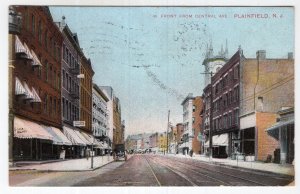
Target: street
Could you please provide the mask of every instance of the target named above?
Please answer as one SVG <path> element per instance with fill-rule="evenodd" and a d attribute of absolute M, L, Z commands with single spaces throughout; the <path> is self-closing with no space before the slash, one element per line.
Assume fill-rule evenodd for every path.
<path fill-rule="evenodd" d="M 181 158 L 170 156 L 145 154 L 143 155 L 132 155 L 126 162 L 122 161 L 109 163 L 101 168 L 94 171 L 72 172 L 48 172 L 44 173 L 24 171 L 10 171 L 10 185 L 13 186 L 284 186 L 293 181 L 294 177 L 285 175 L 280 175 L 272 173 L 266 173 L 259 171 L 247 170 L 216 165 L 205 162 L 193 160 L 189 158 Z"/>

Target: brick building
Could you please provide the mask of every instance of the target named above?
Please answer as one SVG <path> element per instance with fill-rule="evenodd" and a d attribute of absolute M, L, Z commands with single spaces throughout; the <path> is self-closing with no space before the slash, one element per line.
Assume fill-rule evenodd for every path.
<path fill-rule="evenodd" d="M 61 53 L 63 37 L 59 29 L 54 23 L 48 7 L 40 6 L 17 6 L 15 11 L 20 13 L 22 17 L 22 28 L 20 34 L 12 38 L 10 43 L 11 45 L 10 59 L 14 67 L 12 79 L 12 89 L 15 93 L 11 97 L 13 101 L 13 110 L 14 114 L 13 125 L 14 134 L 13 153 L 15 160 L 36 160 L 53 158 L 57 158 L 59 154 L 60 145 L 66 145 L 70 143 L 62 133 L 61 110 Z M 59 140 L 53 136 L 53 133 L 58 133 L 61 139 Z M 54 144 L 55 149 L 51 149 Z"/>
<path fill-rule="evenodd" d="M 212 86 L 212 125 L 213 133 L 212 131 L 213 157 L 226 157 L 231 155 L 232 151 L 231 143 L 232 139 L 235 139 L 239 129 L 239 87 L 240 79 L 239 74 L 240 62 L 242 55 L 242 51 L 240 48 L 226 63 L 223 67 L 218 70 L 212 77 L 211 88 Z"/>
<path fill-rule="evenodd" d="M 80 109 L 79 120 L 81 121 L 85 121 L 85 126 L 80 128 L 86 132 L 90 134 L 92 134 L 92 84 L 92 80 L 94 73 L 91 63 L 90 59 L 87 59 L 83 53 L 80 53 L 79 58 L 80 70 L 80 74 L 84 77 L 80 79 Z"/>
<path fill-rule="evenodd" d="M 241 98 L 240 105 L 240 130 L 239 134 L 240 140 L 240 152 L 246 155 L 252 155 L 257 160 L 266 161 L 269 154 L 274 158 L 276 152 L 279 148 L 278 140 L 268 135 L 266 129 L 275 124 L 278 113 L 283 107 L 294 107 L 294 60 L 291 53 L 289 53 L 287 58 L 275 59 L 266 58 L 266 51 L 262 50 L 256 52 L 256 58 L 244 58 L 241 63 L 240 70 L 241 74 L 240 89 L 240 94 Z"/>
<path fill-rule="evenodd" d="M 177 123 L 176 126 L 176 139 L 175 137 L 176 141 L 176 153 L 179 153 L 179 145 L 183 143 L 182 140 L 183 136 L 183 132 L 184 132 L 182 123 Z"/>
<path fill-rule="evenodd" d="M 193 115 L 192 126 L 192 134 L 193 132 L 192 146 L 193 152 L 196 154 L 201 154 L 202 146 L 202 145 L 198 137 L 200 133 L 200 136 L 203 132 L 202 127 L 202 118 L 201 114 L 203 110 L 203 104 L 202 97 L 198 96 L 194 98 L 193 105 L 193 110 L 192 117 Z"/>

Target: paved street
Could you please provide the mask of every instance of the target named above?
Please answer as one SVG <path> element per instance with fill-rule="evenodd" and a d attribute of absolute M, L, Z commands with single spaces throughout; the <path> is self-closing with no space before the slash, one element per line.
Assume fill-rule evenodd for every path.
<path fill-rule="evenodd" d="M 257 171 L 224 167 L 186 158 L 177 158 L 169 156 L 155 155 L 133 155 L 129 160 L 116 162 L 111 163 L 95 171 L 77 172 L 53 172 L 45 173 L 17 171 L 10 172 L 10 185 L 13 186 L 278 186 L 282 186 L 287 185 L 293 181 L 293 176 L 281 175 L 270 173 L 264 173 Z"/>

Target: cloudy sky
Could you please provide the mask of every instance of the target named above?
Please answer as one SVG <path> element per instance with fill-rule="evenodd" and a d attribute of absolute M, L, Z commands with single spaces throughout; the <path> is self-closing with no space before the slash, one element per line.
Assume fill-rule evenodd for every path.
<path fill-rule="evenodd" d="M 265 49 L 269 58 L 286 58 L 288 52 L 294 52 L 294 8 L 275 8 L 269 7 L 259 8 L 251 7 L 234 8 L 210 7 L 50 7 L 54 21 L 61 21 L 62 16 L 66 16 L 66 22 L 73 32 L 78 34 L 80 45 L 87 57 L 91 59 L 95 73 L 93 80 L 99 85 L 107 85 L 112 86 L 116 94 L 120 98 L 122 109 L 122 118 L 126 123 L 126 135 L 142 132 L 166 131 L 167 122 L 167 112 L 171 111 L 170 120 L 174 125 L 182 120 L 182 110 L 181 103 L 184 97 L 191 93 L 195 96 L 201 95 L 204 87 L 204 68 L 201 64 L 204 59 L 207 44 L 212 40 L 215 55 L 219 52 L 222 45 L 225 47 L 226 38 L 228 42 L 229 56 L 235 53 L 240 44 L 247 58 L 253 58 L 257 50 Z"/>

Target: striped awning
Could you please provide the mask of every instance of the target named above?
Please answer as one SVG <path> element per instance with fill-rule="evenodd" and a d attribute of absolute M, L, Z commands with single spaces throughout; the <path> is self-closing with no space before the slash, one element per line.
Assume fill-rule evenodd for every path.
<path fill-rule="evenodd" d="M 83 141 L 77 134 L 74 129 L 68 128 L 70 127 L 63 126 L 63 132 L 67 138 L 71 141 L 73 145 L 86 146 L 86 142 Z"/>
<path fill-rule="evenodd" d="M 31 50 L 32 56 L 33 56 L 33 60 L 32 65 L 35 66 L 42 66 L 42 65 L 40 61 L 37 56 L 33 50 Z"/>
<path fill-rule="evenodd" d="M 53 140 L 53 136 L 46 131 L 42 126 L 34 122 L 20 118 L 15 116 L 14 121 L 14 137 L 24 139 L 30 139 L 34 138 L 38 139 Z"/>
<path fill-rule="evenodd" d="M 26 44 L 26 43 L 23 44 L 19 38 L 20 37 L 16 36 L 15 43 L 15 51 L 18 55 L 18 53 L 21 54 L 25 54 L 28 59 L 32 59 L 33 58 L 27 45 Z"/>
<path fill-rule="evenodd" d="M 82 135 L 91 143 L 97 148 L 103 148 L 103 147 L 97 139 L 96 139 L 91 135 L 84 132 L 81 132 Z"/>
<path fill-rule="evenodd" d="M 34 97 L 34 99 L 30 102 L 42 102 L 39 96 L 34 88 L 32 86 L 32 93 Z"/>
<path fill-rule="evenodd" d="M 15 78 L 15 95 L 26 95 L 26 90 L 20 80 L 16 77 Z"/>
<path fill-rule="evenodd" d="M 60 145 L 72 145 L 72 144 L 62 132 L 57 128 L 49 126 L 41 125 L 46 131 L 47 129 L 47 132 L 53 136 L 53 144 Z"/>
<path fill-rule="evenodd" d="M 74 130 L 74 131 L 80 139 L 84 142 L 85 142 L 86 145 L 92 145 L 92 140 L 91 142 L 88 140 L 83 136 L 83 132 L 81 132 L 78 130 Z"/>
<path fill-rule="evenodd" d="M 25 93 L 26 97 L 24 98 L 31 100 L 35 99 L 34 98 L 34 96 L 26 82 L 24 82 L 24 84 L 23 84 L 25 89 Z"/>

